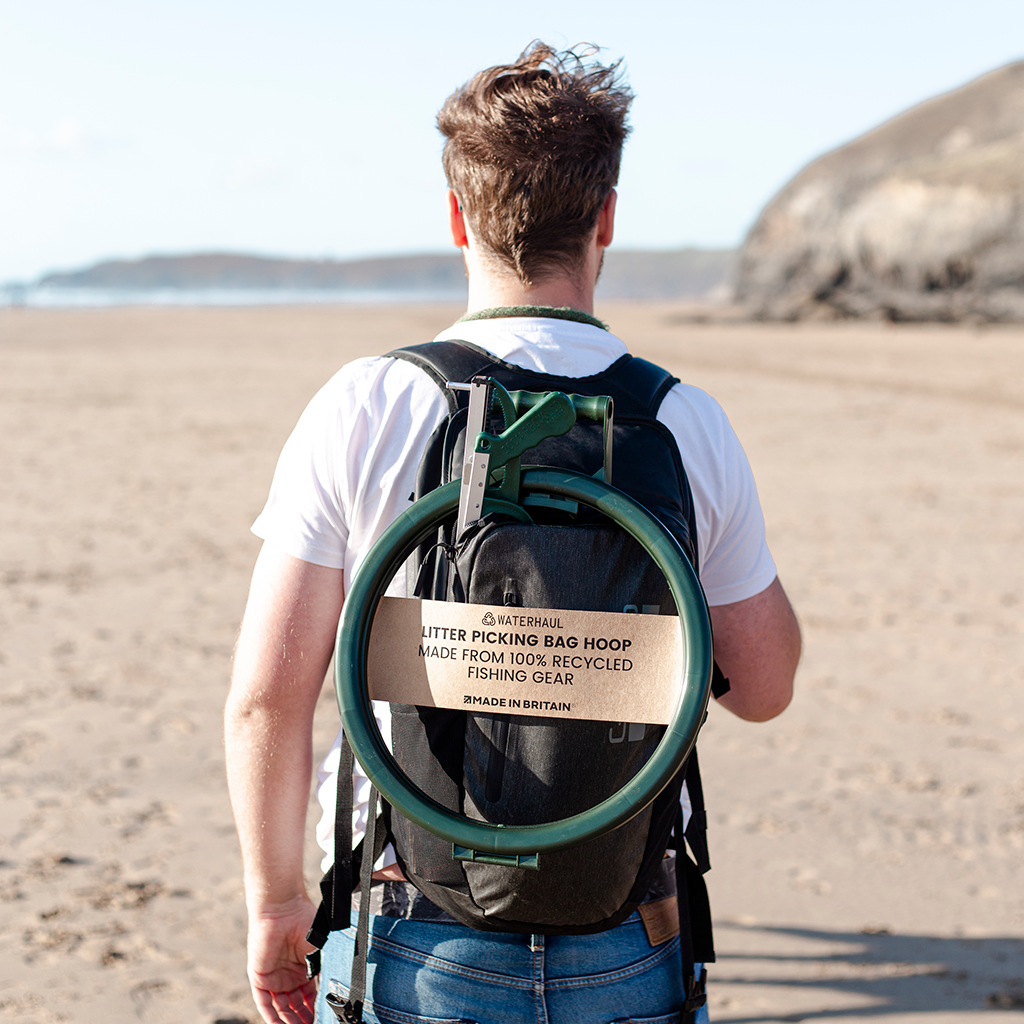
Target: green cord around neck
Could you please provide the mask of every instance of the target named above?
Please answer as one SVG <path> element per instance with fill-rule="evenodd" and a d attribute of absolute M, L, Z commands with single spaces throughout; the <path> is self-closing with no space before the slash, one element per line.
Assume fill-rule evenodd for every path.
<path fill-rule="evenodd" d="M 469 313 L 459 319 L 457 323 L 487 319 L 511 317 L 531 317 L 560 319 L 583 323 L 608 331 L 609 327 L 606 323 L 589 314 L 571 307 L 531 306 L 524 305 L 496 307 Z"/>

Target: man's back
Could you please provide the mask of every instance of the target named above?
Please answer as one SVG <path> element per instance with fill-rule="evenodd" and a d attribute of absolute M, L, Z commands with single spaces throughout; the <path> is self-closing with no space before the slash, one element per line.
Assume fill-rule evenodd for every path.
<path fill-rule="evenodd" d="M 419 455 L 446 410 L 434 384 L 413 368 L 388 359 L 362 360 L 341 372 L 313 401 L 283 452 L 270 501 L 255 528 L 265 536 L 241 633 L 225 721 L 229 782 L 243 852 L 250 923 L 249 975 L 259 1010 L 266 1021 L 312 1021 L 316 985 L 304 978 L 305 933 L 314 915 L 302 877 L 302 835 L 311 768 L 310 727 L 347 585 L 371 542 L 408 503 Z M 599 372 L 625 350 L 623 344 L 597 326 L 493 314 L 498 307 L 570 307 L 589 317 L 602 254 L 612 240 L 619 159 L 630 98 L 616 71 L 537 44 L 513 65 L 484 71 L 451 97 L 441 112 L 452 240 L 465 253 L 471 319 L 450 329 L 512 363 L 569 377 Z M 639 915 L 598 936 L 524 936 L 480 933 L 459 925 L 383 914 L 373 918 L 367 1019 L 467 1019 L 518 1022 L 537 1018 L 585 1024 L 629 1017 L 677 1019 L 682 1001 L 678 940 L 661 935 L 655 944 Z M 742 717 L 760 721 L 779 713 L 789 701 L 800 636 L 765 545 L 761 515 L 747 461 L 718 405 L 695 389 L 678 386 L 667 395 L 658 413 L 676 438 L 693 488 L 701 566 L 715 630 L 715 656 L 733 686 L 721 703 Z M 339 930 L 328 940 L 317 1014 L 327 1022 L 327 990 L 346 991 L 353 937 Z M 320 793 L 329 820 L 334 784 L 325 778 Z M 703 999 L 693 998 L 685 1018 L 692 1021 Z M 357 803 L 369 786 L 356 778 Z M 382 875 L 396 877 L 394 865 L 383 865 Z"/>

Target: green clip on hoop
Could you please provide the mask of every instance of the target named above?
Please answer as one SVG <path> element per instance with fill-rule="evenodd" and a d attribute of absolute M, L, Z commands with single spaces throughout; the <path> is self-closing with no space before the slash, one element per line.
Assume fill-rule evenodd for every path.
<path fill-rule="evenodd" d="M 697 577 L 674 536 L 649 512 L 632 498 L 601 480 L 574 471 L 516 466 L 520 502 L 531 496 L 546 496 L 587 505 L 623 528 L 639 542 L 665 576 L 677 608 L 682 644 L 681 682 L 673 717 L 653 755 L 634 777 L 616 793 L 586 811 L 555 822 L 513 827 L 466 818 L 438 804 L 410 781 L 395 760 L 377 729 L 367 685 L 367 661 L 371 628 L 377 607 L 394 575 L 418 545 L 454 516 L 458 508 L 460 481 L 452 481 L 417 501 L 388 527 L 369 551 L 348 592 L 337 634 L 335 682 L 342 724 L 356 758 L 377 790 L 400 814 L 462 850 L 459 855 L 535 862 L 538 853 L 574 846 L 613 830 L 642 811 L 676 775 L 692 749 L 709 701 L 712 664 L 712 639 L 706 604 Z"/>

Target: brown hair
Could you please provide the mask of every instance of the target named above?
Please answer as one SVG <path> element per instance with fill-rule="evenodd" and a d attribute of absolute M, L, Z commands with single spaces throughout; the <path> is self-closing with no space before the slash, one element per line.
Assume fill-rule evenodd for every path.
<path fill-rule="evenodd" d="M 622 145 L 629 131 L 626 119 L 633 94 L 620 78 L 620 60 L 608 66 L 585 61 L 597 51 L 593 46 L 580 55 L 571 50 L 561 53 L 536 40 L 514 63 L 482 70 L 446 100 L 436 121 L 446 139 L 442 160 L 449 185 L 458 197 L 473 232 L 486 253 L 515 274 L 525 284 L 537 282 L 557 271 L 575 272 L 581 267 L 587 242 L 602 207 L 618 179 Z"/>

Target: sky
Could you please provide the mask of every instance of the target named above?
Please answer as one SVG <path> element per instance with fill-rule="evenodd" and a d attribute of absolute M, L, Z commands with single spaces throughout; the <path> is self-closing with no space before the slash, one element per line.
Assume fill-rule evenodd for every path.
<path fill-rule="evenodd" d="M 602 60 L 623 58 L 636 99 L 621 173 L 615 244 L 621 248 L 731 247 L 739 244 L 766 201 L 808 161 L 914 104 L 1024 56 L 1024 2 L 1014 0 L 863 0 L 854 6 L 825 0 L 587 0 L 518 0 L 510 4 L 348 0 L 31 0 L 0 0 L 0 281 L 31 281 L 47 271 L 148 254 L 224 251 L 318 258 L 447 251 L 448 241 L 436 111 L 450 92 L 482 67 L 510 61 L 536 37 L 563 48 L 587 41 L 602 46 Z"/>

